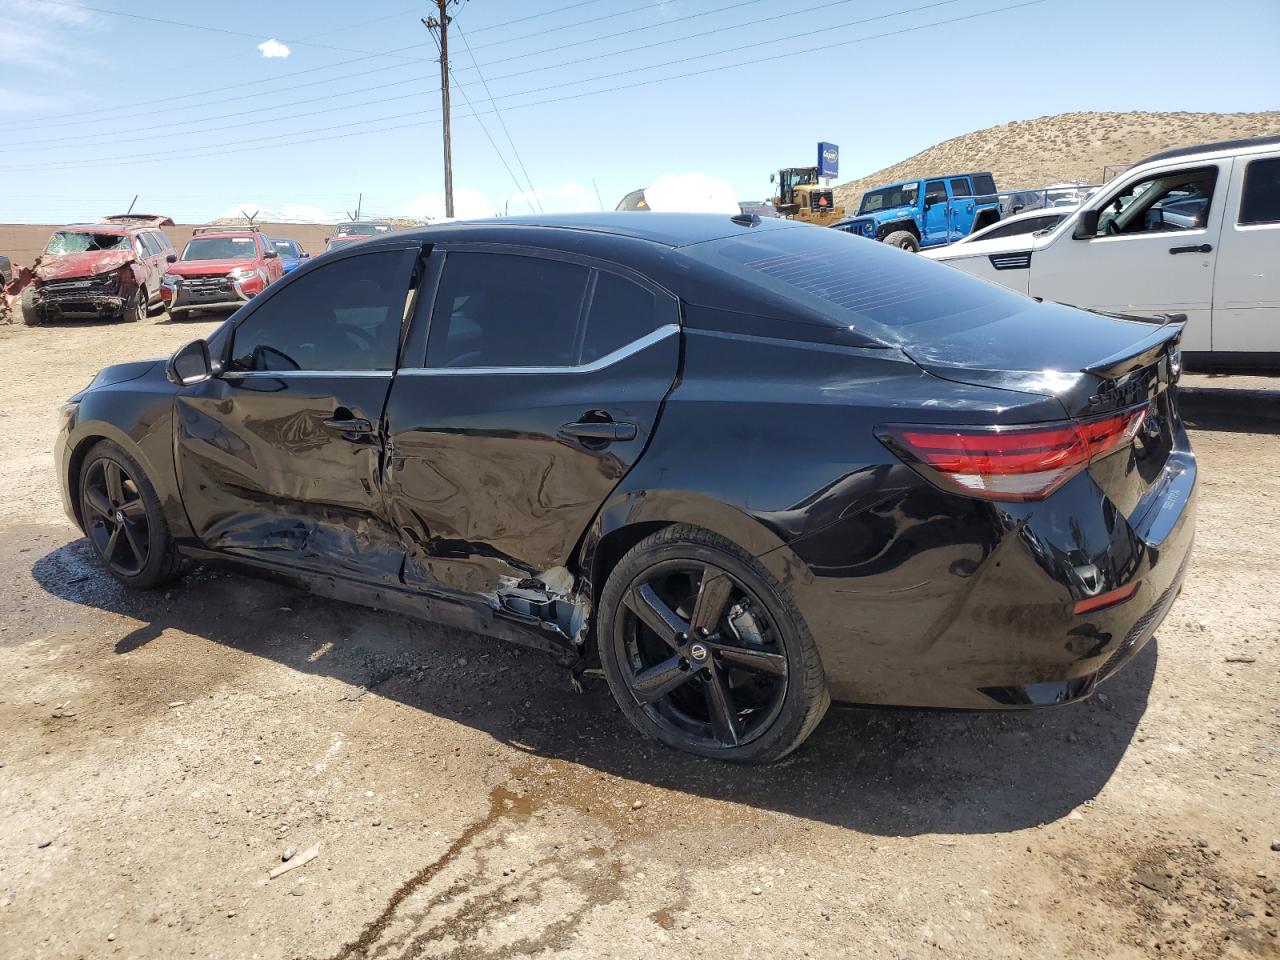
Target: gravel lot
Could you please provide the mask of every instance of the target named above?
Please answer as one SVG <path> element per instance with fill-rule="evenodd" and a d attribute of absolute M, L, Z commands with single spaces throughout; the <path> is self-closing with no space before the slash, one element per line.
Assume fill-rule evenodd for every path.
<path fill-rule="evenodd" d="M 0 476 L 0 690 L 0 957 L 626 957 L 672 956 L 797 957 L 1280 957 L 1280 696 L 1280 396 L 1269 382 L 1194 378 L 1201 391 L 1185 400 L 1203 470 L 1197 550 L 1186 589 L 1153 643 L 1089 703 L 1016 715 L 834 709 L 805 748 L 776 768 L 743 769 L 687 758 L 636 739 L 597 680 L 575 694 L 566 675 L 538 655 L 225 572 L 200 569 L 165 593 L 126 594 L 90 563 L 87 545 L 62 515 L 50 454 L 57 405 L 107 363 L 163 354 L 214 327 L 211 321 L 0 328 L 0 409 L 9 439 Z M 269 881 L 285 848 L 320 851 L 307 865 Z"/>

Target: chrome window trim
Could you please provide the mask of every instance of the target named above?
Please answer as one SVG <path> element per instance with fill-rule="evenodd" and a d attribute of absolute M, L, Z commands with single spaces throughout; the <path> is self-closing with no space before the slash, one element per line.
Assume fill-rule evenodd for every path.
<path fill-rule="evenodd" d="M 222 379 L 258 378 L 305 377 L 328 377 L 391 378 L 395 372 L 391 370 L 297 370 L 265 371 L 253 370 L 249 371 L 231 370 L 226 370 L 217 376 Z"/>
<path fill-rule="evenodd" d="M 657 328 L 650 333 L 621 347 L 614 351 L 587 364 L 572 366 L 522 366 L 435 368 L 426 367 L 402 368 L 397 372 L 397 376 L 439 376 L 514 374 L 539 374 L 558 373 L 575 374 L 595 372 L 608 367 L 629 356 L 680 332 L 680 324 L 670 323 Z"/>

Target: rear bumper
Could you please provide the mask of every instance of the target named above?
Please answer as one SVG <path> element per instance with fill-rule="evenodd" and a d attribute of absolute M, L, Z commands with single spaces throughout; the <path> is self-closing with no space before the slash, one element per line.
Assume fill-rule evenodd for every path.
<path fill-rule="evenodd" d="M 818 644 L 834 699 L 856 703 L 947 708 L 1013 708 L 1067 703 L 1085 698 L 1134 657 L 1153 636 L 1179 593 L 1189 563 L 1196 513 L 1196 462 L 1183 436 L 1148 495 L 1125 516 L 1086 471 L 1042 503 L 1029 505 L 979 503 L 913 482 L 863 514 L 850 517 L 790 548 L 813 576 L 791 582 L 791 591 Z M 1075 603 L 1135 583 L 1137 589 L 1125 602 L 1089 614 L 1075 615 Z"/>

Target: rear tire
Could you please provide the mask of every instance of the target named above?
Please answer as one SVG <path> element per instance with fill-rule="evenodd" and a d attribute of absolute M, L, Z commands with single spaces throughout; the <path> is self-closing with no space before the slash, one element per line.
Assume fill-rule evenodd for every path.
<path fill-rule="evenodd" d="M 157 493 L 137 461 L 116 444 L 106 440 L 96 443 L 84 458 L 77 484 L 82 525 L 95 554 L 111 576 L 126 586 L 143 589 L 157 588 L 175 579 L 182 570 L 182 559 L 170 534 Z"/>
<path fill-rule="evenodd" d="M 769 763 L 788 755 L 810 735 L 831 704 L 826 679 L 814 640 L 787 591 L 756 559 L 727 539 L 695 526 L 676 525 L 660 530 L 633 547 L 610 573 L 602 593 L 596 632 L 601 664 L 612 694 L 625 716 L 639 731 L 674 748 L 705 757 L 744 763 Z"/>
<path fill-rule="evenodd" d="M 920 247 L 918 239 L 909 231 L 902 230 L 895 231 L 886 235 L 883 241 L 886 245 L 894 246 L 912 253 L 919 252 Z"/>

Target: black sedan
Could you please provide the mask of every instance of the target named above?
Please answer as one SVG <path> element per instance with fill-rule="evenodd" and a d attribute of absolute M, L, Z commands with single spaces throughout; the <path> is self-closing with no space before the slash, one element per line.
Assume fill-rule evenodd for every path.
<path fill-rule="evenodd" d="M 112 575 L 127 585 L 152 588 L 180 574 L 184 558 L 221 559 L 293 579 L 317 593 L 465 627 L 546 650 L 577 674 L 598 663 L 622 711 L 640 731 L 691 753 L 739 761 L 773 761 L 799 746 L 834 699 L 862 703 L 973 708 L 1061 704 L 1086 697 L 1149 640 L 1178 593 L 1191 547 L 1196 466 L 1177 407 L 1179 323 L 1104 316 L 1032 300 L 883 245 L 810 225 L 744 216 L 622 214 L 459 223 L 385 235 L 308 263 L 240 309 L 213 335 L 160 360 L 111 366 L 66 405 L 56 454 L 67 509 Z"/>

